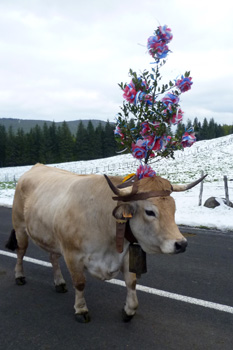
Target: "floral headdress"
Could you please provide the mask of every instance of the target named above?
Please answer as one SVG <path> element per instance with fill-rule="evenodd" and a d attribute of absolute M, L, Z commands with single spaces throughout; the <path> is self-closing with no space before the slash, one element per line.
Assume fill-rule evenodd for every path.
<path fill-rule="evenodd" d="M 159 68 L 166 63 L 165 59 L 170 51 L 168 45 L 173 37 L 170 29 L 166 25 L 158 27 L 155 31 L 154 35 L 149 37 L 147 43 L 148 53 L 152 56 L 157 67 L 153 66 L 150 72 L 146 70 L 139 75 L 131 69 L 128 71 L 132 81 L 128 84 L 119 83 L 119 85 L 123 92 L 124 101 L 121 110 L 118 114 L 116 128 L 114 132 L 117 140 L 125 152 L 131 152 L 133 156 L 140 161 L 140 165 L 137 170 L 136 174 L 140 179 L 144 177 L 155 176 L 155 171 L 148 164 L 153 158 L 160 157 L 173 157 L 175 150 L 192 146 L 196 139 L 192 128 L 188 129 L 180 138 L 173 136 L 171 130 L 171 125 L 176 125 L 182 121 L 183 113 L 179 104 L 179 96 L 183 93 L 191 89 L 192 79 L 189 72 L 187 72 L 179 78 L 166 84 L 159 85 L 161 78 Z"/>

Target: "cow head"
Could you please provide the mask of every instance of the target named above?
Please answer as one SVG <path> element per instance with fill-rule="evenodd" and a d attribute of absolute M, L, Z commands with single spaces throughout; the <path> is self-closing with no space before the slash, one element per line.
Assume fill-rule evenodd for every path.
<path fill-rule="evenodd" d="M 133 234 L 144 251 L 148 253 L 154 253 L 158 252 L 170 254 L 184 252 L 187 246 L 187 241 L 180 232 L 174 220 L 175 214 L 175 200 L 169 195 L 174 191 L 184 191 L 193 187 L 203 180 L 204 177 L 188 185 L 172 185 L 169 181 L 158 176 L 150 177 L 139 180 L 136 177 L 127 183 L 124 188 L 115 187 L 107 176 L 105 176 L 111 189 L 117 196 L 112 198 L 118 201 L 118 205 L 114 210 L 113 214 L 117 220 L 128 220 Z"/>

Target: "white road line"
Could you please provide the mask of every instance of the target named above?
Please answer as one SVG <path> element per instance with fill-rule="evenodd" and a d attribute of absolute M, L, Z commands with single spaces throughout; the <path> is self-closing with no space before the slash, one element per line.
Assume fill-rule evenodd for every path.
<path fill-rule="evenodd" d="M 28 257 L 27 258 L 25 255 L 23 260 L 29 262 L 43 266 L 50 267 L 52 267 L 52 264 L 44 261 Z M 17 255 L 14 253 L 12 253 L 0 250 L 0 255 L 4 255 L 9 257 L 16 258 L 17 260 Z"/>
<path fill-rule="evenodd" d="M 207 301 L 200 299 L 185 296 L 178 294 L 165 291 L 145 286 L 141 285 L 137 285 L 137 289 L 138 291 L 142 291 L 150 294 L 168 298 L 200 306 L 224 312 L 233 314 L 233 307 L 225 305 Z M 24 261 L 30 262 L 36 264 L 47 267 L 52 267 L 51 263 L 50 263 L 40 260 L 24 256 Z M 121 280 L 113 279 L 105 282 L 113 284 L 125 287 L 125 282 Z M 17 258 L 17 254 L 8 252 L 1 250 L 0 251 L 0 255 L 3 255 L 14 258 Z"/>
<path fill-rule="evenodd" d="M 196 305 L 213 309 L 233 314 L 233 307 L 225 305 L 207 301 L 200 299 L 185 296 L 178 294 L 165 291 L 149 287 L 140 285 L 137 285 L 137 290 L 145 292 L 151 294 L 176 300 Z M 122 286 L 126 286 L 125 285 L 124 281 L 113 279 L 111 280 L 107 281 L 106 282 Z"/>

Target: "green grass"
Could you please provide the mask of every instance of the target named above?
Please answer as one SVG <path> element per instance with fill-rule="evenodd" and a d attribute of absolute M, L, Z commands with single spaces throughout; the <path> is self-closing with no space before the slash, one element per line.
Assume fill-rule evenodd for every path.
<path fill-rule="evenodd" d="M 15 189 L 16 185 L 15 182 L 11 181 L 9 182 L 0 182 L 0 188 L 1 190 L 10 189 Z"/>
<path fill-rule="evenodd" d="M 196 226 L 201 229 L 211 230 L 213 228 L 201 225 L 200 226 Z"/>

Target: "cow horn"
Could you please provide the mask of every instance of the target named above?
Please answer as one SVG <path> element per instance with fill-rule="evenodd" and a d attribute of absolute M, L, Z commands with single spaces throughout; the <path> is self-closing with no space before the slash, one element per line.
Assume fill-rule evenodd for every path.
<path fill-rule="evenodd" d="M 114 185 L 111 181 L 108 176 L 104 174 L 104 178 L 105 177 L 107 181 L 109 186 L 113 192 L 115 194 L 119 197 L 122 197 L 135 194 L 136 193 L 138 189 L 135 181 L 131 186 L 128 186 L 123 188 L 119 188 Z"/>
<path fill-rule="evenodd" d="M 184 191 L 188 190 L 192 188 L 201 182 L 208 174 L 207 174 L 203 176 L 197 180 L 189 184 L 185 185 L 172 185 L 172 188 L 173 192 L 177 192 Z"/>

